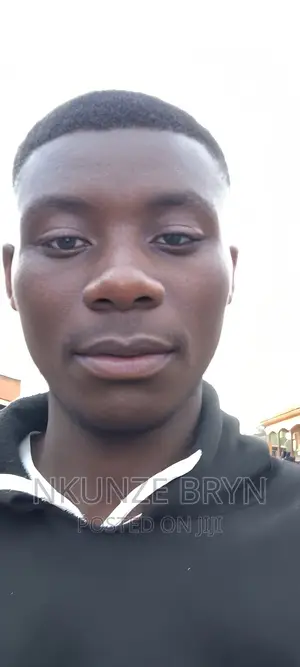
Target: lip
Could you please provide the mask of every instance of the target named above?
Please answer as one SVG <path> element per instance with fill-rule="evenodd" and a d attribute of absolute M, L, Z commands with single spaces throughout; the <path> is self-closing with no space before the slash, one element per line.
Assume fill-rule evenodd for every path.
<path fill-rule="evenodd" d="M 102 338 L 80 347 L 74 351 L 75 353 L 83 356 L 96 357 L 104 355 L 108 355 L 118 357 L 131 357 L 145 355 L 171 353 L 175 348 L 168 342 L 162 339 L 152 337 L 138 336 L 126 339 L 114 338 Z"/>
<path fill-rule="evenodd" d="M 101 379 L 122 380 L 132 380 L 143 379 L 151 377 L 163 370 L 170 361 L 175 351 L 170 344 L 165 341 L 153 338 L 139 337 L 128 339 L 102 339 L 85 346 L 76 352 L 74 356 L 76 360 L 83 369 L 89 373 Z"/>

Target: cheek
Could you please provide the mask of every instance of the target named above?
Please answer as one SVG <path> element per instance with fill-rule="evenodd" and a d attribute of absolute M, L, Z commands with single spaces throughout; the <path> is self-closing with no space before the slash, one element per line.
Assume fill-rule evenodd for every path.
<path fill-rule="evenodd" d="M 218 253 L 214 255 L 208 255 L 190 269 L 182 273 L 179 280 L 176 281 L 176 290 L 175 294 L 180 295 L 181 304 L 184 312 L 186 312 L 201 323 L 205 314 L 218 317 L 226 307 L 230 289 L 230 271 L 229 264 L 226 257 Z"/>
<path fill-rule="evenodd" d="M 52 271 L 51 275 L 40 270 L 37 262 L 21 261 L 13 278 L 13 291 L 16 305 L 19 312 L 26 343 L 35 363 L 40 366 L 40 355 L 45 356 L 45 351 L 54 346 L 59 336 L 72 301 L 72 296 L 64 291 L 63 282 L 59 274 Z"/>
<path fill-rule="evenodd" d="M 176 296 L 180 295 L 181 311 L 181 319 L 187 330 L 194 358 L 203 355 L 206 349 L 208 357 L 212 355 L 219 340 L 230 289 L 230 273 L 226 258 L 216 256 L 200 263 L 196 269 L 185 274 L 181 281 L 177 281 Z"/>
<path fill-rule="evenodd" d="M 41 259 L 33 254 L 29 253 L 20 258 L 13 277 L 13 289 L 14 295 L 19 311 L 25 315 L 28 312 L 37 312 L 48 317 L 54 310 L 58 315 L 65 310 L 72 301 L 76 292 L 76 287 L 72 279 L 73 273 L 66 275 L 59 266 L 46 263 Z"/>

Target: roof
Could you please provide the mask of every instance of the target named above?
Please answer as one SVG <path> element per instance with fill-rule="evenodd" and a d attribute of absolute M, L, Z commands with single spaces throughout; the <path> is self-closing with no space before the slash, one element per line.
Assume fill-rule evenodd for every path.
<path fill-rule="evenodd" d="M 279 413 L 269 418 L 262 421 L 261 422 L 261 423 L 264 427 L 269 426 L 273 424 L 275 424 L 281 421 L 285 421 L 293 418 L 299 416 L 300 418 L 300 405 L 299 407 L 295 407 L 285 412 Z"/>

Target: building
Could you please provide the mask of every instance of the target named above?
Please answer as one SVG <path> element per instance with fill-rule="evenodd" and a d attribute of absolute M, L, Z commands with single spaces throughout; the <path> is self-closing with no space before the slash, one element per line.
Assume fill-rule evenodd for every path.
<path fill-rule="evenodd" d="M 16 399 L 20 396 L 21 388 L 21 384 L 19 380 L 12 378 L 6 376 L 0 375 L 0 410 L 6 406 L 12 401 Z"/>
<path fill-rule="evenodd" d="M 292 456 L 295 456 L 297 460 L 300 460 L 300 405 L 287 411 L 274 416 L 261 422 L 261 424 L 264 428 L 266 433 L 270 451 L 274 456 L 280 456 L 285 451 L 290 452 Z"/>

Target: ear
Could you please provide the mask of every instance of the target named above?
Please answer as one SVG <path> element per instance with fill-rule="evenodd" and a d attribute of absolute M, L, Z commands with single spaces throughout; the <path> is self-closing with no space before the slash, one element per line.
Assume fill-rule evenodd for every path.
<path fill-rule="evenodd" d="M 6 291 L 12 308 L 17 311 L 15 300 L 13 295 L 12 282 L 12 264 L 15 250 L 13 245 L 6 244 L 3 248 L 3 262 L 5 277 Z"/>
<path fill-rule="evenodd" d="M 228 299 L 228 305 L 231 304 L 233 298 L 235 287 L 235 275 L 238 259 L 239 252 L 238 251 L 237 247 L 233 246 L 230 246 L 230 252 L 232 264 L 232 277 L 231 288 L 230 293 Z"/>

